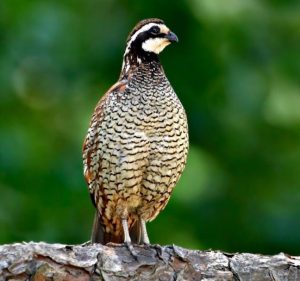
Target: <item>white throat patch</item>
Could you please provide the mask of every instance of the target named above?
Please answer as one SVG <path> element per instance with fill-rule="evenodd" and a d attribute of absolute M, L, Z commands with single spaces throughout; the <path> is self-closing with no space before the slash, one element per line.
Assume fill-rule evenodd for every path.
<path fill-rule="evenodd" d="M 142 43 L 142 47 L 144 51 L 148 52 L 152 52 L 156 54 L 159 54 L 164 48 L 170 44 L 170 41 L 165 38 L 161 38 L 157 37 L 159 38 L 151 38 Z"/>

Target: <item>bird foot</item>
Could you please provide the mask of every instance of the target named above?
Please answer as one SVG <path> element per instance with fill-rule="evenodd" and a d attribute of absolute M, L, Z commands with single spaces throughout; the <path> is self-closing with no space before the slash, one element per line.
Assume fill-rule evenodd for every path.
<path fill-rule="evenodd" d="M 132 257 L 133 257 L 135 261 L 138 261 L 138 255 L 135 249 L 134 248 L 132 243 L 130 242 L 124 242 L 124 243 L 126 246 Z"/>

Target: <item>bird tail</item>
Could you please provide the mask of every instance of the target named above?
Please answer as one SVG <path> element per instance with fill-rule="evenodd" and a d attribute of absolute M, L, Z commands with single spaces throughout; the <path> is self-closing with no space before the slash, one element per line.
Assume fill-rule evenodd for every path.
<path fill-rule="evenodd" d="M 98 212 L 96 210 L 94 217 L 93 225 L 92 229 L 91 240 L 92 243 L 98 243 L 105 244 L 104 241 L 105 232 L 104 227 L 101 223 L 101 222 L 99 218 Z"/>
<path fill-rule="evenodd" d="M 94 218 L 93 226 L 92 230 L 91 241 L 93 243 L 97 243 L 106 244 L 110 242 L 120 244 L 124 242 L 124 238 L 123 231 L 120 236 L 119 233 L 117 236 L 113 233 L 107 232 L 106 233 L 105 228 L 97 211 L 96 212 Z M 135 244 L 139 244 L 141 240 L 141 225 L 139 220 L 136 220 L 130 227 L 129 231 L 131 239 L 131 242 Z"/>

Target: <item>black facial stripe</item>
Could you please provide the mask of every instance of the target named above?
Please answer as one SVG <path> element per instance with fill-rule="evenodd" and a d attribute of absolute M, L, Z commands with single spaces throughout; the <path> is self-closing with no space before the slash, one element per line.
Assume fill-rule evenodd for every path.
<path fill-rule="evenodd" d="M 159 33 L 158 35 L 153 38 L 165 38 L 166 34 L 164 33 Z"/>
<path fill-rule="evenodd" d="M 167 35 L 164 33 L 160 33 L 156 35 L 149 33 L 149 31 L 146 31 L 142 33 L 137 36 L 137 37 L 132 43 L 133 46 L 136 47 L 140 46 L 141 48 L 142 43 L 148 40 L 148 39 L 163 38 Z"/>
<path fill-rule="evenodd" d="M 142 33 L 137 36 L 136 38 L 131 44 L 133 48 L 141 48 L 142 43 L 146 41 L 146 40 L 150 38 L 150 36 L 148 32 L 149 31 L 146 31 Z"/>
<path fill-rule="evenodd" d="M 151 27 L 151 29 L 149 31 L 151 34 L 156 35 L 160 33 L 160 28 L 158 26 L 155 26 Z"/>

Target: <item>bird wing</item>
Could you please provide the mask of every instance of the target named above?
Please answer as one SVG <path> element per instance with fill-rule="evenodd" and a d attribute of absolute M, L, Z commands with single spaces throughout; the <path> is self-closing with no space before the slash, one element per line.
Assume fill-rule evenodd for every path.
<path fill-rule="evenodd" d="M 100 136 L 98 130 L 105 117 L 104 108 L 106 103 L 113 95 L 117 98 L 125 92 L 128 83 L 127 79 L 119 81 L 110 88 L 100 100 L 97 105 L 93 114 L 88 132 L 83 145 L 84 176 L 88 184 L 92 201 L 97 210 L 94 219 L 91 239 L 93 243 L 100 243 L 105 244 L 109 242 L 122 243 L 123 241 L 123 233 L 119 233 L 115 234 L 106 230 L 106 227 L 108 223 L 103 216 L 108 200 L 107 196 L 104 193 L 104 182 L 98 178 L 103 168 L 102 166 L 105 161 L 101 157 L 101 153 L 97 153 L 97 148 L 102 141 L 104 141 Z M 130 234 L 132 237 L 133 242 L 138 243 L 141 238 L 139 221 L 132 221 L 130 228 Z"/>
<path fill-rule="evenodd" d="M 94 170 L 92 165 L 93 147 L 97 138 L 95 130 L 95 126 L 101 122 L 103 117 L 103 108 L 106 101 L 110 95 L 114 94 L 123 93 L 127 86 L 127 80 L 120 80 L 111 87 L 102 97 L 96 106 L 90 124 L 88 132 L 83 144 L 82 150 L 83 154 L 84 170 L 84 176 L 89 186 L 95 179 L 97 175 Z M 93 194 L 93 189 L 89 191 Z M 95 204 L 94 199 L 93 202 Z"/>

